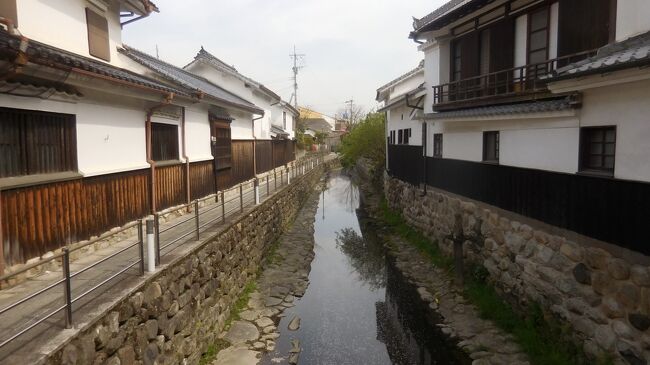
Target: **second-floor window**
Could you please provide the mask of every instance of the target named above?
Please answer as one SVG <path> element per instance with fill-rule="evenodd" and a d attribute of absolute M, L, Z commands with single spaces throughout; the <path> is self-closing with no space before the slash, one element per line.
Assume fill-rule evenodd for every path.
<path fill-rule="evenodd" d="M 608 126 L 606 127 L 586 127 L 581 129 L 580 136 L 580 170 L 584 172 L 598 172 L 613 175 L 615 162 L 616 138 L 616 126 Z"/>
<path fill-rule="evenodd" d="M 93 56 L 102 59 L 106 61 L 110 61 L 110 49 L 109 38 L 108 23 L 106 18 L 90 9 L 86 7 L 86 16 L 88 36 L 89 53 Z"/>
<path fill-rule="evenodd" d="M 4 108 L 0 108 L 0 178 L 73 171 L 77 171 L 76 131 L 74 115 Z"/>
<path fill-rule="evenodd" d="M 483 162 L 499 163 L 500 145 L 500 136 L 499 131 L 488 131 L 483 133 Z"/>
<path fill-rule="evenodd" d="M 536 64 L 545 62 L 548 58 L 549 38 L 549 26 L 550 12 L 548 7 L 544 7 L 530 14 L 529 17 L 528 53 L 528 64 Z M 545 69 L 545 65 L 541 67 Z"/>
<path fill-rule="evenodd" d="M 441 133 L 436 133 L 435 135 L 434 133 L 433 146 L 433 157 L 440 158 L 442 157 L 443 151 L 443 134 Z"/>
<path fill-rule="evenodd" d="M 178 127 L 175 125 L 159 123 L 152 123 L 152 159 L 155 161 L 170 161 L 179 159 L 179 152 L 178 143 L 179 139 L 178 134 Z"/>

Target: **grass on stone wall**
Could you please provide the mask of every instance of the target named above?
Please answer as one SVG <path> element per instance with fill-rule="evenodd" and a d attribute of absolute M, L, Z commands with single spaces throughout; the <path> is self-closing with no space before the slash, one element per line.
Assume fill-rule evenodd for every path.
<path fill-rule="evenodd" d="M 464 297 L 477 308 L 480 316 L 493 322 L 504 331 L 512 335 L 534 365 L 570 365 L 589 364 L 594 363 L 587 360 L 582 350 L 569 340 L 569 328 L 546 316 L 538 305 L 531 305 L 526 314 L 519 314 L 505 301 L 498 295 L 493 286 L 486 281 L 487 273 L 483 267 L 468 267 L 465 279 Z M 442 253 L 437 245 L 406 223 L 400 214 L 392 210 L 388 206 L 384 198 L 380 206 L 383 221 L 391 231 L 416 247 L 428 257 L 433 265 L 444 268 L 450 271 L 453 269 L 453 260 Z M 612 364 L 611 358 L 602 358 L 596 364 Z"/>
<path fill-rule="evenodd" d="M 239 315 L 246 307 L 250 298 L 250 296 L 257 288 L 256 280 L 254 279 L 246 284 L 241 294 L 237 300 L 233 305 L 231 309 L 229 318 L 226 321 L 224 325 L 224 329 L 228 329 L 233 322 L 241 319 Z M 217 339 L 214 344 L 209 345 L 207 351 L 202 356 L 199 362 L 199 365 L 206 365 L 210 364 L 215 360 L 218 353 L 222 350 L 230 346 L 228 342 L 222 339 Z"/>

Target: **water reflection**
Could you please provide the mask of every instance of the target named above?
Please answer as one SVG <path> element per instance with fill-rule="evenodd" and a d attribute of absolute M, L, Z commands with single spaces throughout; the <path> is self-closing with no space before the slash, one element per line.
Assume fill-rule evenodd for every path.
<path fill-rule="evenodd" d="M 376 234 L 378 228 L 375 222 L 366 218 L 365 211 L 358 205 L 362 199 L 356 186 L 345 176 L 333 173 L 321 186 L 320 200 L 315 227 L 315 256 L 309 277 L 310 283 L 305 295 L 295 302 L 295 307 L 287 309 L 279 325 L 281 336 L 278 340 L 275 353 L 265 355 L 262 364 L 273 364 L 280 358 L 286 359 L 292 339 L 299 339 L 302 349 L 300 364 L 356 365 L 367 364 L 379 365 L 386 364 L 464 364 L 438 333 L 433 323 L 436 319 L 427 317 L 427 310 L 420 301 L 414 288 L 406 283 L 386 257 L 384 249 Z M 287 331 L 288 322 L 296 315 L 302 319 L 301 328 L 296 332 Z"/>

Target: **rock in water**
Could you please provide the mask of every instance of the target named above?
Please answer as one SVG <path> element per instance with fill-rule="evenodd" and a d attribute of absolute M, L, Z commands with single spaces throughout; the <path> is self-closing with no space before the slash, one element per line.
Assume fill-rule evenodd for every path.
<path fill-rule="evenodd" d="M 300 341 L 296 339 L 292 339 L 294 340 L 291 340 L 292 349 L 288 352 L 294 354 L 299 353 L 301 352 L 300 343 Z"/>
<path fill-rule="evenodd" d="M 293 365 L 297 365 L 299 360 L 299 354 L 297 353 L 290 355 L 288 362 L 289 360 L 289 364 Z"/>
<path fill-rule="evenodd" d="M 294 317 L 290 322 L 288 326 L 288 329 L 292 331 L 295 331 L 299 329 L 300 327 L 300 323 L 301 319 L 297 316 L 294 316 Z"/>

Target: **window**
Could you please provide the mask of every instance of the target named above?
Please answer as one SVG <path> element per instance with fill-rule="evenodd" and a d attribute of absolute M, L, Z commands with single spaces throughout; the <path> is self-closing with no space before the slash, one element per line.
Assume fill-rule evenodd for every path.
<path fill-rule="evenodd" d="M 12 20 L 14 24 L 14 26 L 18 27 L 17 16 L 16 0 L 2 0 L 0 3 L 0 17 L 3 17 Z"/>
<path fill-rule="evenodd" d="M 590 127 L 581 129 L 580 144 L 581 148 L 580 167 L 580 171 L 588 171 L 601 172 L 609 174 L 614 174 L 616 142 L 616 126 L 608 126 L 606 127 Z"/>
<path fill-rule="evenodd" d="M 229 121 L 223 120 L 212 117 L 210 118 L 211 124 L 212 153 L 215 160 L 216 168 L 218 170 L 228 169 L 232 167 L 232 150 L 231 129 Z"/>
<path fill-rule="evenodd" d="M 283 128 L 286 132 L 287 126 L 287 116 L 286 112 L 283 112 Z"/>
<path fill-rule="evenodd" d="M 411 136 L 411 128 L 407 128 L 409 129 L 404 129 L 404 133 L 403 144 L 409 145 L 409 140 Z"/>
<path fill-rule="evenodd" d="M 110 61 L 110 50 L 108 30 L 108 23 L 105 17 L 87 8 L 86 9 L 86 15 L 88 36 L 89 54 L 106 61 Z"/>
<path fill-rule="evenodd" d="M 398 129 L 398 144 L 403 144 L 403 133 L 404 131 L 400 129 L 399 131 Z"/>
<path fill-rule="evenodd" d="M 152 159 L 155 161 L 164 161 L 177 160 L 179 159 L 178 138 L 178 127 L 174 125 L 158 123 L 152 123 Z"/>
<path fill-rule="evenodd" d="M 71 171 L 77 171 L 76 131 L 74 115 L 4 108 L 0 108 L 0 178 Z"/>
<path fill-rule="evenodd" d="M 499 131 L 489 131 L 483 133 L 483 161 L 488 162 L 499 163 L 499 136 Z"/>
<path fill-rule="evenodd" d="M 548 58 L 549 36 L 549 22 L 550 12 L 548 7 L 545 7 L 529 15 L 528 55 L 528 64 L 535 64 L 544 63 Z M 546 72 L 546 65 L 540 65 L 529 70 L 531 71 L 535 77 L 539 74 Z"/>
<path fill-rule="evenodd" d="M 461 54 L 462 50 L 460 42 L 455 42 L 452 47 L 453 48 L 452 65 L 452 81 L 456 81 L 461 80 L 462 75 L 461 74 Z"/>
<path fill-rule="evenodd" d="M 436 133 L 435 135 L 434 133 L 433 144 L 433 157 L 440 158 L 442 158 L 443 144 L 443 134 L 441 133 Z"/>

